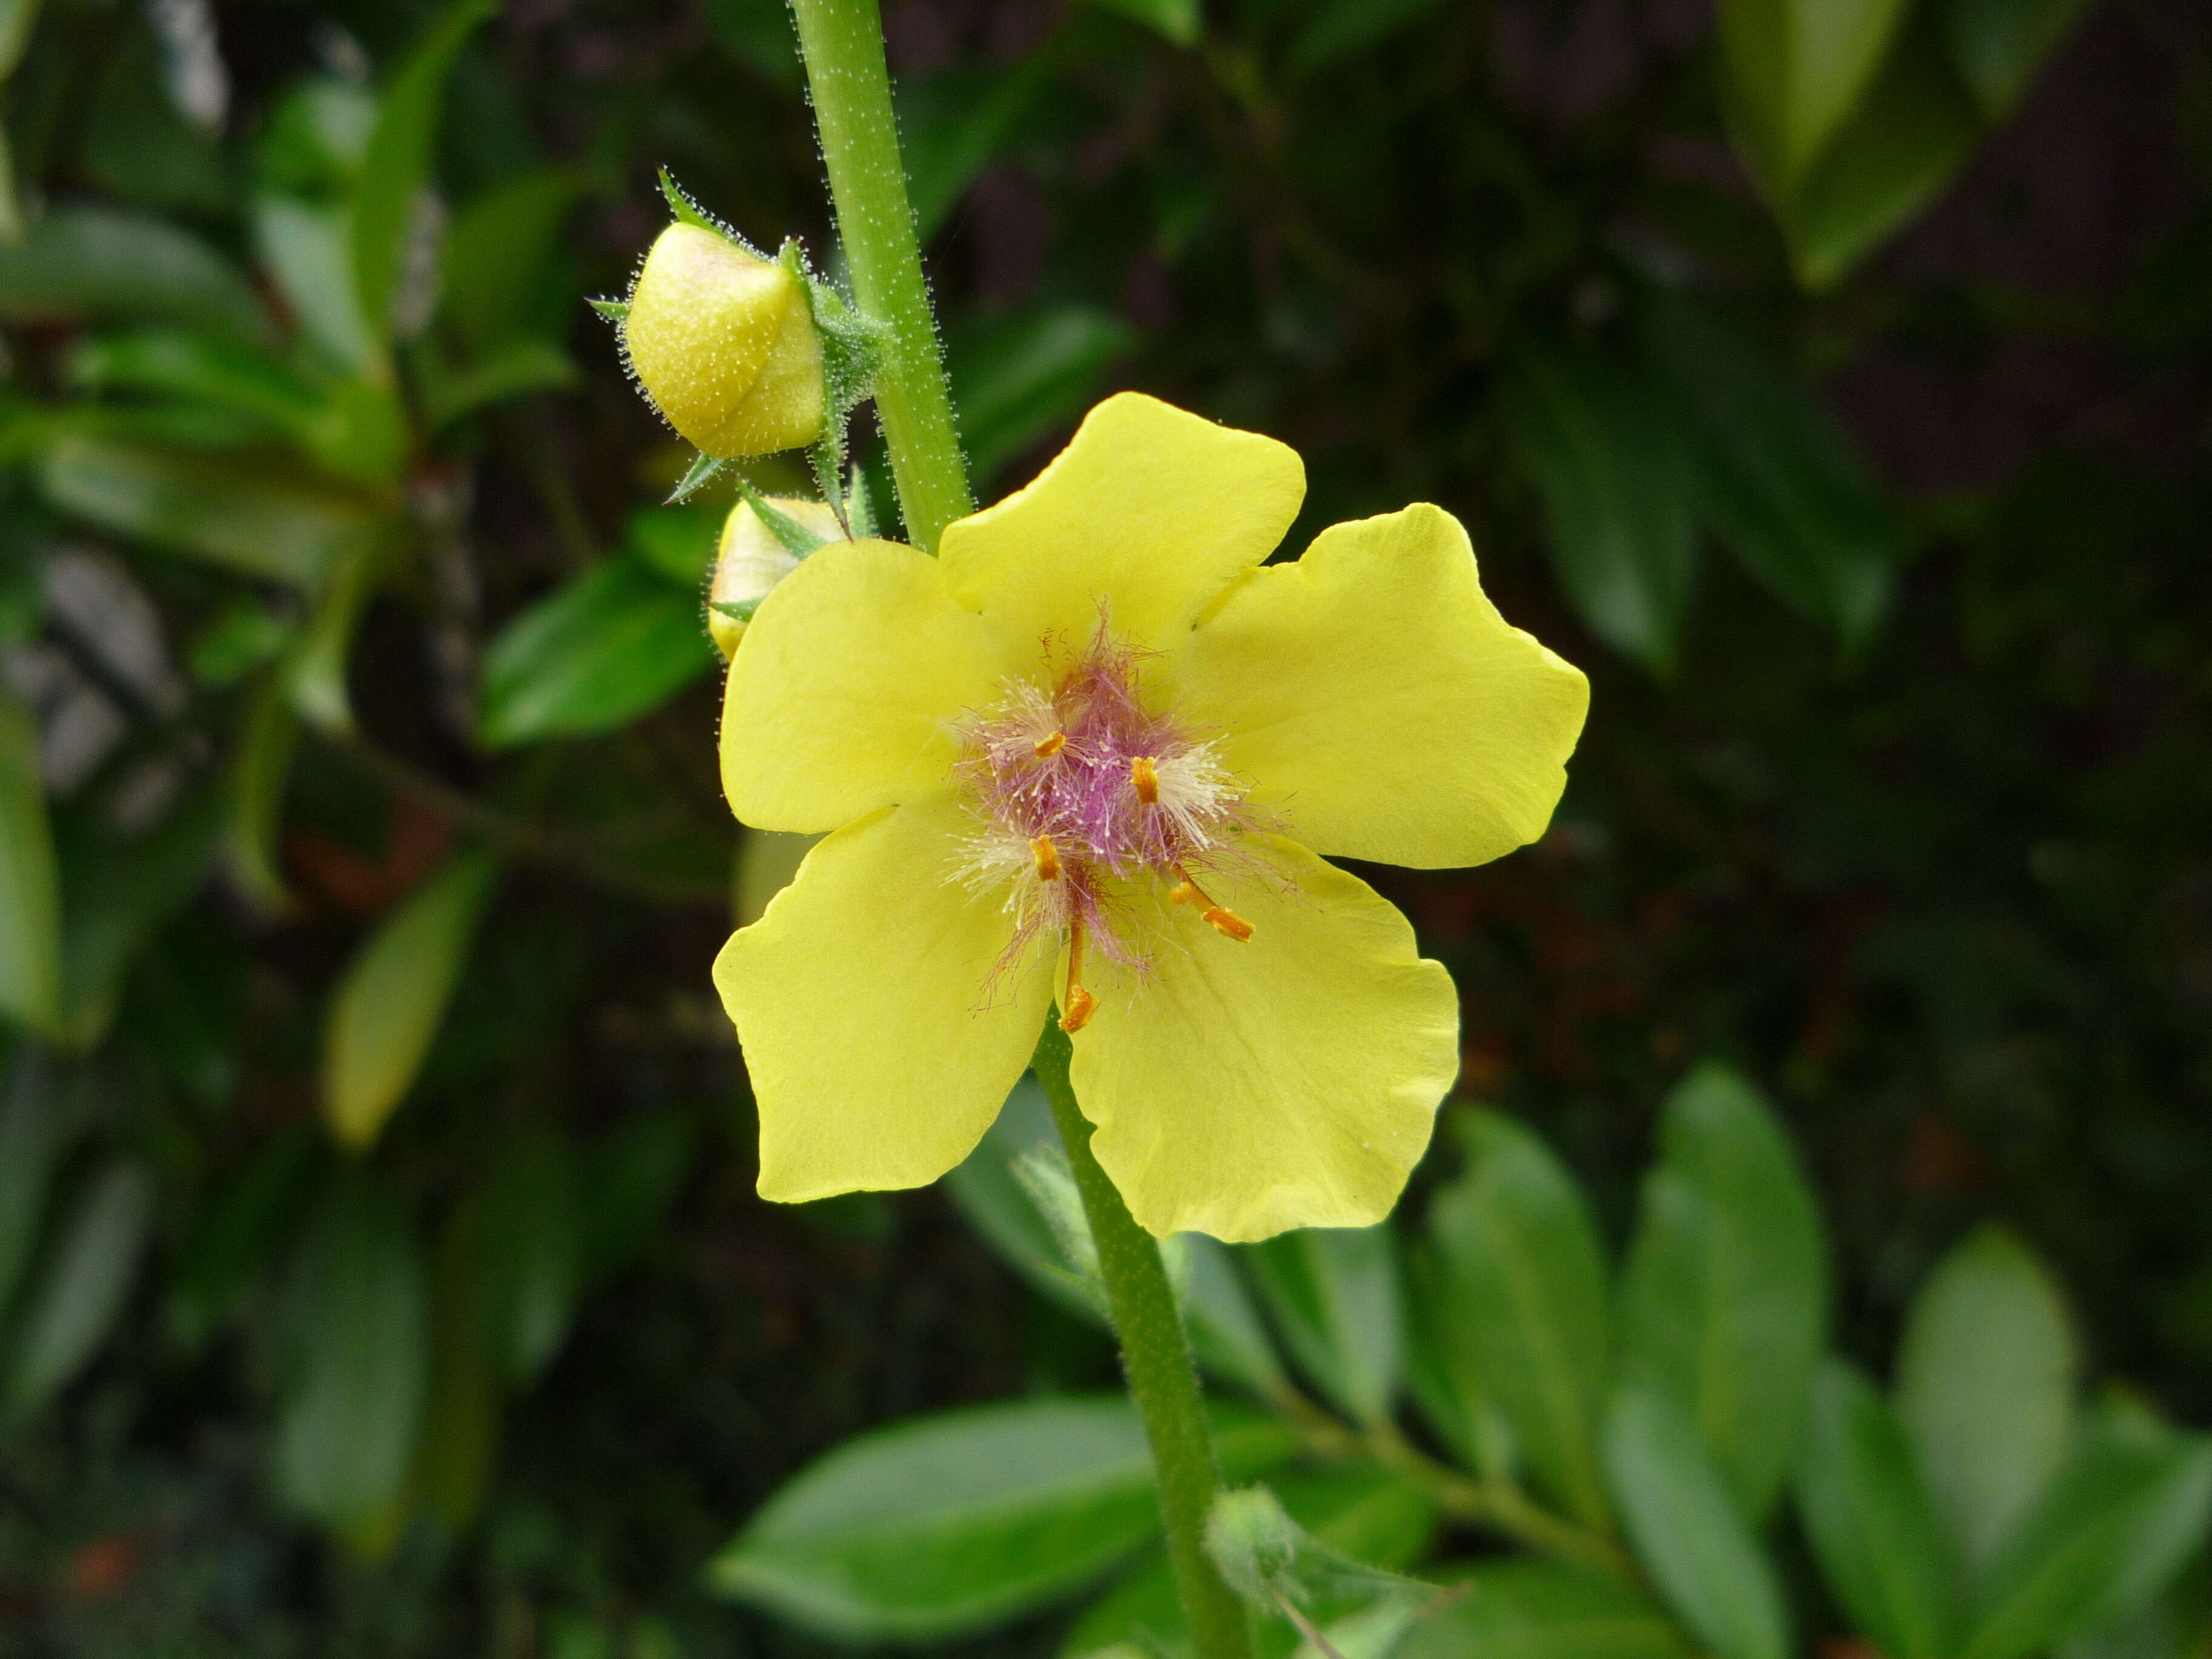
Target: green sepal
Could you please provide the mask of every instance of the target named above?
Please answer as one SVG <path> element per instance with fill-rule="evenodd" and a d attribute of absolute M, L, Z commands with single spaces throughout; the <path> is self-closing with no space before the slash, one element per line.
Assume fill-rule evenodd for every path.
<path fill-rule="evenodd" d="M 768 257 L 726 223 L 711 216 L 675 181 L 665 165 L 657 171 L 659 189 L 674 217 L 679 222 L 717 235 L 755 258 L 765 260 Z"/>
<path fill-rule="evenodd" d="M 739 477 L 737 483 L 740 493 L 759 519 L 787 550 L 802 560 L 831 539 L 820 535 L 769 503 L 750 482 Z"/>
<path fill-rule="evenodd" d="M 709 455 L 702 452 L 695 459 L 682 479 L 665 500 L 665 505 L 673 505 L 683 502 L 720 475 L 728 463 L 725 458 Z"/>
<path fill-rule="evenodd" d="M 873 507 L 865 470 L 857 461 L 850 466 L 846 494 L 847 522 L 849 533 L 855 538 L 871 538 L 878 535 L 878 525 Z"/>
<path fill-rule="evenodd" d="M 850 410 L 872 394 L 884 357 L 890 331 L 855 309 L 832 286 L 805 270 L 802 255 L 795 269 L 806 282 L 814 322 L 823 348 L 826 402 L 835 421 L 840 422 Z M 796 243 L 787 242 L 783 254 L 788 267 L 796 251 Z"/>
<path fill-rule="evenodd" d="M 848 422 L 843 414 L 833 413 L 825 422 L 822 435 L 809 451 L 809 457 L 821 495 L 849 538 L 850 531 L 842 491 Z"/>
<path fill-rule="evenodd" d="M 1364 1562 L 1317 1540 L 1291 1516 L 1269 1487 L 1256 1485 L 1220 1492 L 1213 1500 L 1206 1527 L 1206 1549 L 1229 1588 L 1250 1606 L 1288 1615 L 1318 1601 L 1351 1595 L 1410 1592 L 1425 1596 L 1436 1594 L 1437 1587 Z"/>
<path fill-rule="evenodd" d="M 757 599 L 730 602 L 709 601 L 708 607 L 711 611 L 734 620 L 749 623 L 761 602 Z"/>
<path fill-rule="evenodd" d="M 629 301 L 597 298 L 590 298 L 586 301 L 599 316 L 619 325 L 627 320 L 631 307 Z"/>

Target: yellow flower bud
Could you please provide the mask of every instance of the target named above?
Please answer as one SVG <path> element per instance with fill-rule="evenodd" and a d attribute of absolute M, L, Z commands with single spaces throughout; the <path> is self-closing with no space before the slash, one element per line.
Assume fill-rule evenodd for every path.
<path fill-rule="evenodd" d="M 715 607 L 755 605 L 799 562 L 759 518 L 749 503 L 741 501 L 729 515 L 721 535 L 708 596 L 708 622 L 710 634 L 726 660 L 733 656 L 748 622 Z M 816 500 L 769 497 L 769 505 L 825 538 L 839 538 L 843 534 L 829 505 Z"/>
<path fill-rule="evenodd" d="M 665 229 L 650 251 L 629 298 L 623 332 L 629 364 L 642 388 L 679 434 L 710 456 L 757 455 L 812 444 L 822 434 L 826 411 L 823 353 L 805 285 L 784 264 L 759 258 L 709 231 L 680 222 Z"/>

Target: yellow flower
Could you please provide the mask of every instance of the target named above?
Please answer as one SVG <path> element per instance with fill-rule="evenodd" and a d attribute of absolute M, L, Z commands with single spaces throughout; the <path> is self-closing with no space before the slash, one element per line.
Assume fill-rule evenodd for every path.
<path fill-rule="evenodd" d="M 1327 856 L 1437 868 L 1483 863 L 1539 836 L 1549 821 L 1588 703 L 1583 676 L 1502 617 L 1480 590 L 1471 546 L 1456 520 L 1430 505 L 1328 529 L 1295 562 L 1261 567 L 1300 507 L 1304 469 L 1286 447 L 1126 393 L 1094 409 L 1066 450 L 1028 488 L 946 530 L 938 560 L 886 541 L 836 542 L 809 557 L 763 602 L 732 663 L 723 723 L 722 782 L 738 817 L 759 829 L 829 834 L 759 921 L 732 936 L 714 972 L 743 1044 L 759 1106 L 763 1195 L 784 1201 L 930 1182 L 971 1151 L 1021 1073 L 1056 1000 L 1073 1041 L 1072 1078 L 1100 1161 L 1145 1227 L 1248 1241 L 1297 1226 L 1364 1226 L 1389 1213 L 1458 1067 L 1457 994 L 1395 908 Z"/>
<path fill-rule="evenodd" d="M 668 226 L 650 250 L 630 294 L 622 328 L 626 357 L 641 387 L 678 433 L 710 456 L 748 456 L 805 446 L 819 437 L 827 415 L 823 349 L 804 283 L 780 263 L 763 259 L 694 224 Z"/>
<path fill-rule="evenodd" d="M 730 513 L 720 535 L 708 592 L 708 625 L 711 637 L 726 660 L 732 656 L 747 627 L 748 620 L 716 607 L 756 605 L 800 562 L 761 520 L 749 501 L 741 500 Z M 769 496 L 770 505 L 825 538 L 842 533 L 830 507 L 823 501 Z"/>

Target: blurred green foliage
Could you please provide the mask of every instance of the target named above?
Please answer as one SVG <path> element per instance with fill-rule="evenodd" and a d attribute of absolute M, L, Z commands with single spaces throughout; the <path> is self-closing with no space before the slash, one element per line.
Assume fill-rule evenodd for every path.
<path fill-rule="evenodd" d="M 1391 1231 L 1183 1251 L 1199 1354 L 1224 1393 L 1227 1444 L 1322 1546 L 1381 1566 L 1465 1569 L 1481 1587 L 1407 1635 L 1329 1608 L 1354 1642 L 1753 1659 L 1844 1632 L 1896 1659 L 2173 1653 L 2202 1644 L 2203 1443 L 2164 1421 L 2211 1415 L 2212 591 L 2208 591 L 2206 36 L 2164 9 L 2016 0 L 1724 0 L 1717 12 L 1595 0 L 1104 0 L 1065 6 L 910 0 L 889 18 L 905 143 L 981 493 L 1018 483 L 1101 390 L 1133 384 L 1296 444 L 1312 477 L 1301 529 L 1432 498 L 1468 522 L 1504 611 L 1591 671 L 1594 718 L 1554 834 L 1490 871 L 1386 879 L 1464 991 L 1468 1090 L 1512 1115 L 1461 1109 Z M 787 16 L 772 0 L 609 7 L 20 0 L 0 8 L 8 192 L 0 261 L 0 1642 L 38 1655 L 478 1653 L 582 1659 L 812 1650 L 802 1630 L 972 1641 L 977 1652 L 1097 1651 L 1172 1617 L 1068 1233 L 988 1142 L 954 1191 L 770 1211 L 753 1200 L 744 1076 L 705 973 L 732 908 L 755 915 L 794 849 L 738 836 L 718 798 L 701 585 L 730 485 L 665 507 L 690 458 L 641 408 L 581 295 L 617 293 L 656 228 L 660 165 L 763 246 L 795 234 L 836 270 Z M 805 470 L 783 457 L 752 481 L 790 494 Z M 1695 1073 L 1723 1054 L 1771 1094 Z"/>

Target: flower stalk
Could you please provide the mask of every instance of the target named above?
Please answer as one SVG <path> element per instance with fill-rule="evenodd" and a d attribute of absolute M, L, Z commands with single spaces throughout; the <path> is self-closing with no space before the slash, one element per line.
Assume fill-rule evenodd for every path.
<path fill-rule="evenodd" d="M 878 0 L 793 0 L 800 46 L 854 294 L 862 312 L 890 330 L 874 393 L 909 543 L 933 553 L 944 526 L 975 510 L 945 375 L 938 331 L 924 276 L 896 134 Z"/>
<path fill-rule="evenodd" d="M 1196 1369 L 1157 1243 L 1136 1221 L 1090 1149 L 1091 1127 L 1079 1108 L 1069 1078 L 1071 1043 L 1056 1022 L 1048 1021 L 1034 1054 L 1034 1071 L 1052 1107 L 1090 1223 L 1130 1390 L 1146 1431 L 1155 1468 L 1169 1555 L 1197 1659 L 1252 1659 L 1254 1650 L 1245 1608 L 1221 1577 L 1204 1546 L 1206 1519 L 1222 1485 Z"/>

